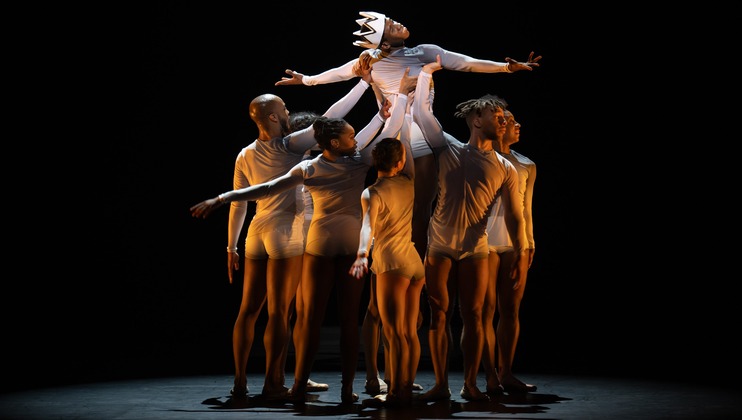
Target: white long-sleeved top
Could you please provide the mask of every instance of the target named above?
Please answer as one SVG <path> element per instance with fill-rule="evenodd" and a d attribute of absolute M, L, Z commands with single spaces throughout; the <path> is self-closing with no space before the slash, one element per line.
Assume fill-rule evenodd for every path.
<path fill-rule="evenodd" d="M 531 159 L 520 153 L 511 149 L 509 153 L 499 153 L 504 157 L 510 161 L 515 166 L 518 173 L 518 178 L 519 194 L 518 199 L 522 204 L 528 248 L 535 249 L 535 244 L 532 211 L 533 191 L 536 175 L 536 164 Z M 493 207 L 492 212 L 489 218 L 487 231 L 488 235 L 488 244 L 491 246 L 512 246 L 512 241 L 508 233 L 505 223 L 505 210 L 502 199 L 498 197 Z"/>
<path fill-rule="evenodd" d="M 313 128 L 311 126 L 285 136 L 266 140 L 257 139 L 242 149 L 236 158 L 233 179 L 233 189 L 237 190 L 269 181 L 284 174 L 303 159 L 306 151 L 316 145 Z M 297 217 L 303 219 L 303 200 L 297 200 L 297 192 L 293 190 L 256 200 L 256 211 L 249 224 L 248 235 L 258 234 L 279 225 L 292 225 Z M 330 107 L 323 116 L 343 118 L 357 103 L 369 86 L 364 80 L 360 80 L 348 93 Z M 228 227 L 228 247 L 235 249 L 247 214 L 247 203 L 243 201 L 235 201 L 231 203 Z"/>
<path fill-rule="evenodd" d="M 380 50 L 374 50 L 373 54 L 381 59 L 372 63 L 372 75 L 375 87 L 386 97 L 395 96 L 399 91 L 399 85 L 406 68 L 410 68 L 409 76 L 415 76 L 419 74 L 425 64 L 436 61 L 436 57 L 440 54 L 441 64 L 444 69 L 465 72 L 492 73 L 508 72 L 507 63 L 474 58 L 467 55 L 447 50 L 435 44 L 421 44 L 414 47 L 402 47 L 391 52 L 382 58 Z M 338 67 L 328 70 L 316 75 L 305 75 L 302 80 L 303 84 L 310 86 L 320 84 L 333 83 L 350 79 L 357 76 L 353 73 L 353 67 L 358 61 L 358 57 Z"/>
<path fill-rule="evenodd" d="M 369 125 L 355 135 L 358 142 L 356 155 L 350 156 L 342 156 L 331 162 L 321 154 L 313 159 L 299 163 L 296 167 L 301 170 L 304 184 L 310 193 L 314 204 L 314 213 L 307 233 L 306 252 L 313 255 L 322 256 L 354 255 L 358 248 L 362 217 L 360 198 L 368 171 L 372 165 L 372 154 L 374 142 L 387 137 L 396 137 L 402 126 L 407 100 L 407 95 L 401 95 L 399 100 L 400 106 L 392 114 L 379 134 L 370 144 L 369 141 L 378 130 L 379 126 Z"/>
<path fill-rule="evenodd" d="M 415 76 L 419 74 L 425 64 L 436 61 L 436 57 L 440 55 L 442 65 L 444 69 L 465 72 L 490 73 L 497 73 L 508 72 L 507 63 L 480 59 L 463 54 L 447 50 L 435 44 L 421 44 L 414 47 L 402 47 L 391 52 L 382 58 L 380 50 L 372 50 L 372 54 L 380 60 L 372 62 L 373 87 L 379 106 L 384 98 L 389 98 L 393 103 L 398 92 L 400 83 L 406 68 L 410 68 L 409 76 Z M 333 68 L 316 75 L 304 75 L 302 83 L 309 86 L 332 83 L 348 80 L 356 76 L 353 71 L 354 65 L 358 62 L 358 57 L 338 67 Z M 411 128 L 411 143 L 414 157 L 431 153 L 417 126 L 413 124 Z"/>
<path fill-rule="evenodd" d="M 360 228 L 361 213 L 359 197 L 364 185 L 366 173 L 371 166 L 372 140 L 385 121 L 377 114 L 368 125 L 356 134 L 357 147 L 355 155 L 340 157 L 333 162 L 320 155 L 312 160 L 304 160 L 300 158 L 299 163 L 283 174 L 266 182 L 227 192 L 220 195 L 229 202 L 242 201 L 257 201 L 284 195 L 289 199 L 296 200 L 295 188 L 303 184 L 310 190 L 314 204 L 314 213 L 307 236 L 306 251 L 318 255 L 330 256 L 355 254 L 358 242 L 358 232 Z M 404 107 L 393 114 L 376 139 L 396 136 L 404 116 Z M 320 226 L 332 220 L 341 222 L 329 223 L 331 234 L 317 234 L 315 225 Z M 350 237 L 353 243 L 350 248 L 338 235 Z M 346 252 L 349 248 L 349 254 L 338 254 L 337 252 Z M 356 230 L 347 232 L 346 227 Z"/>
<path fill-rule="evenodd" d="M 432 81 L 432 74 L 420 71 L 413 108 L 413 114 L 438 161 L 439 166 L 438 177 L 439 192 L 435 209 L 429 225 L 428 236 L 428 247 L 436 247 L 466 252 L 481 249 L 487 249 L 487 220 L 498 194 L 503 195 L 506 204 L 512 210 L 521 207 L 513 206 L 510 200 L 518 195 L 518 174 L 514 165 L 493 150 L 481 150 L 466 142 L 461 142 L 445 132 L 433 112 L 427 87 Z M 522 251 L 526 248 L 525 231 L 523 227 L 523 214 L 520 210 L 512 215 L 521 221 L 516 231 L 517 237 L 514 243 L 517 250 Z"/>

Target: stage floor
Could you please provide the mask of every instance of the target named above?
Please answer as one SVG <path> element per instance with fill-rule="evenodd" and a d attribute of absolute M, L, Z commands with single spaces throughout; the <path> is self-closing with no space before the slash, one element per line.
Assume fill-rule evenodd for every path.
<path fill-rule="evenodd" d="M 537 392 L 524 395 L 504 395 L 487 402 L 467 402 L 458 395 L 464 380 L 461 372 L 451 372 L 449 379 L 452 395 L 449 401 L 430 403 L 418 402 L 407 408 L 381 408 L 368 405 L 373 396 L 364 393 L 365 372 L 358 371 L 353 389 L 361 396 L 356 404 L 340 404 L 340 373 L 335 371 L 318 371 L 311 375 L 313 380 L 330 384 L 329 391 L 310 394 L 305 405 L 261 401 L 262 375 L 248 374 L 250 393 L 247 401 L 239 402 L 230 400 L 231 374 L 104 382 L 48 388 L 0 394 L 0 418 L 5 419 L 138 419 L 187 419 L 286 419 L 299 417 L 365 419 L 434 419 L 457 418 L 544 419 L 725 419 L 742 418 L 739 390 L 709 387 L 703 384 L 698 385 L 637 380 L 536 374 L 520 375 L 524 381 L 538 385 Z M 427 390 L 434 384 L 433 371 L 420 371 L 416 381 Z M 479 386 L 484 389 L 484 377 L 480 375 Z M 287 375 L 287 384 L 291 384 L 293 376 Z"/>

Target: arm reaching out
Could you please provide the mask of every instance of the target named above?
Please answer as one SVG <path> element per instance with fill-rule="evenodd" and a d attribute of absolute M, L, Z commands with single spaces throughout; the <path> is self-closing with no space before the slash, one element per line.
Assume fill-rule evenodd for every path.
<path fill-rule="evenodd" d="M 250 186 L 248 187 L 223 193 L 215 197 L 196 204 L 190 208 L 191 216 L 198 218 L 206 218 L 215 210 L 227 203 L 234 201 L 252 201 L 278 193 L 282 192 L 303 183 L 303 172 L 299 167 L 300 163 L 287 173 L 279 177 L 267 182 Z"/>
<path fill-rule="evenodd" d="M 365 127 L 356 133 L 357 149 L 361 152 L 363 161 L 370 162 L 370 157 L 371 155 L 370 148 L 367 152 L 366 150 L 375 139 L 373 136 L 378 132 L 381 127 L 391 116 L 390 109 L 392 106 L 391 102 L 387 99 L 384 104 Z"/>
<path fill-rule="evenodd" d="M 414 91 L 411 91 L 408 95 L 408 104 L 403 125 L 400 131 L 399 138 L 405 148 L 406 158 L 405 165 L 401 172 L 414 179 L 415 175 L 414 164 L 414 158 L 411 146 L 411 137 L 410 133 L 413 120 L 411 113 L 410 115 L 411 103 L 409 102 L 414 101 Z"/>
<path fill-rule="evenodd" d="M 289 69 L 285 69 L 285 73 L 291 77 L 283 77 L 275 83 L 275 86 L 290 85 L 303 85 L 303 81 L 304 75 L 301 73 L 293 71 Z"/>
<path fill-rule="evenodd" d="M 433 113 L 430 95 L 430 85 L 432 82 L 432 73 L 442 68 L 440 56 L 437 56 L 435 62 L 425 64 L 418 76 L 417 85 L 415 92 L 415 99 L 412 105 L 412 113 L 414 118 L 421 130 L 425 139 L 434 151 L 448 144 L 448 134 L 444 132 L 442 126 Z"/>
<path fill-rule="evenodd" d="M 380 117 L 386 120 L 385 125 L 383 129 L 373 141 L 388 137 L 397 137 L 401 130 L 404 123 L 406 112 L 408 108 L 408 93 L 414 91 L 416 81 L 416 77 L 409 77 L 410 68 L 408 66 L 404 73 L 397 97 L 393 104 L 389 98 L 385 99 L 379 113 Z M 359 150 L 368 149 L 367 141 L 363 143 L 359 140 Z"/>
<path fill-rule="evenodd" d="M 351 79 L 358 76 L 354 72 L 358 59 L 356 58 L 340 66 L 323 72 L 317 75 L 307 75 L 288 69 L 285 72 L 291 77 L 282 77 L 279 81 L 275 83 L 276 86 L 291 85 L 305 85 L 309 86 L 321 84 L 326 84 L 344 81 Z"/>
<path fill-rule="evenodd" d="M 360 80 L 346 95 L 329 107 L 323 116 L 330 118 L 344 118 L 358 102 L 359 100 L 370 85 L 371 80 L 370 71 L 367 76 Z M 293 132 L 287 136 L 288 149 L 296 153 L 303 153 L 310 148 L 316 145 L 316 141 L 314 137 L 314 128 L 310 126 L 305 129 Z"/>
<path fill-rule="evenodd" d="M 424 52 L 423 62 L 433 61 L 436 56 L 440 55 L 443 68 L 455 71 L 483 73 L 511 73 L 523 70 L 531 71 L 535 67 L 539 67 L 539 62 L 542 57 L 538 56 L 534 58 L 534 52 L 531 51 L 526 62 L 520 62 L 508 57 L 502 62 L 478 58 L 457 52 L 444 49 L 437 45 L 433 44 L 424 44 L 418 47 L 422 48 Z"/>
<path fill-rule="evenodd" d="M 534 58 L 534 53 L 532 50 L 529 55 L 528 59 L 526 63 L 522 63 L 515 60 L 509 57 L 505 59 L 508 64 L 508 68 L 510 72 L 513 72 L 523 70 L 532 71 L 534 67 L 538 67 L 541 65 L 537 62 L 543 57 L 540 55 Z"/>

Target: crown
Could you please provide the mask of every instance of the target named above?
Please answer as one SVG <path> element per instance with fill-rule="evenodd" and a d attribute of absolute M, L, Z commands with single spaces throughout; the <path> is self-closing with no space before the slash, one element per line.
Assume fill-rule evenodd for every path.
<path fill-rule="evenodd" d="M 366 48 L 376 49 L 381 41 L 384 31 L 386 18 L 384 14 L 373 12 L 359 12 L 359 14 L 365 18 L 357 19 L 356 22 L 362 27 L 357 31 L 352 34 L 362 38 L 353 42 L 354 45 Z"/>

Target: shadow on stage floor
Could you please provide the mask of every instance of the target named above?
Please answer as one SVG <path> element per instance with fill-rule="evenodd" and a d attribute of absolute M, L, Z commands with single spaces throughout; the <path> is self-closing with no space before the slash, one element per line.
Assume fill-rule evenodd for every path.
<path fill-rule="evenodd" d="M 376 405 L 373 396 L 364 393 L 365 372 L 358 371 L 353 388 L 360 397 L 358 403 L 342 404 L 340 400 L 340 374 L 336 371 L 317 371 L 312 374 L 313 381 L 329 383 L 329 391 L 308 394 L 307 403 L 301 404 L 279 401 L 267 401 L 260 397 L 262 375 L 248 374 L 249 396 L 238 403 L 228 395 L 233 380 L 230 374 L 218 375 L 178 377 L 92 383 L 5 393 L 0 396 L 0 419 L 59 419 L 244 419 L 248 418 L 283 419 L 303 417 L 365 419 L 435 419 L 458 418 L 548 419 L 729 419 L 742 416 L 738 390 L 697 386 L 679 383 L 556 375 L 521 374 L 522 379 L 539 386 L 535 393 L 498 396 L 487 402 L 467 402 L 457 394 L 463 384 L 463 372 L 450 372 L 451 400 L 424 403 L 416 401 L 412 406 L 401 408 L 387 408 Z M 420 371 L 415 381 L 428 390 L 434 383 L 433 371 Z M 287 383 L 291 383 L 294 377 L 287 375 Z M 478 384 L 484 384 L 481 375 Z"/>

